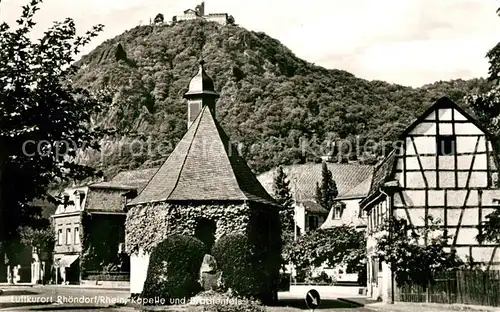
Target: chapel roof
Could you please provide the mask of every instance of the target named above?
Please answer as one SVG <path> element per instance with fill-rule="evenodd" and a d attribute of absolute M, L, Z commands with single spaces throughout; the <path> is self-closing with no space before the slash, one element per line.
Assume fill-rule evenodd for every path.
<path fill-rule="evenodd" d="M 202 59 L 199 63 L 199 68 L 198 72 L 190 81 L 188 89 L 184 96 L 186 98 L 193 97 L 191 96 L 205 95 L 218 97 L 219 96 L 215 89 L 214 83 L 211 77 L 205 72 L 204 65 L 205 63 Z"/>
<path fill-rule="evenodd" d="M 231 143 L 229 138 L 213 115 L 209 108 L 205 105 L 184 136 L 168 158 L 151 179 L 143 190 L 129 205 L 134 205 L 154 202 L 173 201 L 252 201 L 275 205 L 277 204 L 260 183 L 245 162 L 239 155 L 237 150 Z"/>

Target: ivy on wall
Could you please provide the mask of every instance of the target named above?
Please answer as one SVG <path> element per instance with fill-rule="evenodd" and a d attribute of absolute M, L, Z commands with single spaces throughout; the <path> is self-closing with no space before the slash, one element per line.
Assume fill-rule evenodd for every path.
<path fill-rule="evenodd" d="M 130 209 L 127 215 L 126 226 L 126 249 L 129 254 L 138 252 L 140 248 L 145 252 L 149 252 L 168 235 L 172 234 L 193 235 L 199 220 L 204 219 L 213 220 L 216 224 L 215 238 L 217 239 L 226 234 L 234 234 L 236 233 L 245 234 L 250 217 L 251 211 L 248 204 L 244 203 L 239 204 L 217 203 L 213 202 L 208 204 L 188 204 L 154 203 L 135 206 Z"/>
<path fill-rule="evenodd" d="M 82 216 L 82 226 L 83 230 L 81 235 L 82 245 L 82 250 L 81 263 L 82 271 L 118 270 L 118 265 L 120 261 L 118 253 L 118 247 L 119 243 L 123 242 L 124 222 L 125 217 L 121 215 L 102 215 L 98 214 L 94 215 L 90 213 L 84 213 Z"/>

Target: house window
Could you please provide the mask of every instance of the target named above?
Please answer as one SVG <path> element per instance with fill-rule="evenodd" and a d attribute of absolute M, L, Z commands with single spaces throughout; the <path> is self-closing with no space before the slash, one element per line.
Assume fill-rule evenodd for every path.
<path fill-rule="evenodd" d="M 342 205 L 338 205 L 334 207 L 334 210 L 333 219 L 341 219 L 343 212 L 343 207 Z"/>
<path fill-rule="evenodd" d="M 74 244 L 80 244 L 79 228 L 77 227 L 75 227 L 74 232 Z"/>
<path fill-rule="evenodd" d="M 318 218 L 317 216 L 309 216 L 309 220 L 308 218 L 309 224 L 309 230 L 313 230 L 317 229 L 319 225 Z"/>
<path fill-rule="evenodd" d="M 80 194 L 80 207 L 81 207 L 82 207 L 84 199 L 85 199 L 85 194 L 81 193 L 83 194 Z M 81 209 L 82 209 L 82 208 L 79 208 Z"/>
<path fill-rule="evenodd" d="M 67 245 L 71 244 L 72 240 L 71 239 L 71 230 L 69 227 L 66 231 L 66 243 Z"/>
<path fill-rule="evenodd" d="M 454 136 L 437 136 L 437 154 L 440 156 L 445 156 L 454 155 L 456 152 L 456 137 Z"/>
<path fill-rule="evenodd" d="M 58 229 L 57 236 L 57 243 L 58 245 L 62 245 L 63 244 L 62 229 Z"/>

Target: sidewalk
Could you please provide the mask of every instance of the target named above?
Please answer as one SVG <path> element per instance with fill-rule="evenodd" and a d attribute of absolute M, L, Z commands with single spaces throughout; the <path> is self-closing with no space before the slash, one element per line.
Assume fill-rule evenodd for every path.
<path fill-rule="evenodd" d="M 91 289 L 115 290 L 128 290 L 131 288 L 128 286 L 116 286 L 114 287 L 98 285 L 89 285 L 91 284 L 79 285 L 47 284 L 30 284 L 26 283 L 20 284 L 16 284 L 0 283 L 0 295 L 4 291 L 11 289 L 17 289 L 34 288 L 47 287 L 68 288 Z"/>
<path fill-rule="evenodd" d="M 3 289 L 11 287 L 31 287 L 35 284 L 29 283 L 0 283 L 0 289 Z"/>
<path fill-rule="evenodd" d="M 115 287 L 96 285 L 61 285 L 57 285 L 52 284 L 48 285 L 39 285 L 42 286 L 48 286 L 62 288 L 70 288 L 89 289 L 93 289 L 112 290 L 120 290 L 127 291 L 131 288 L 128 286 L 115 286 Z"/>
<path fill-rule="evenodd" d="M 486 312 L 500 312 L 500 308 L 496 307 L 478 306 L 473 305 L 453 304 L 438 304 L 400 303 L 398 302 L 394 304 L 379 303 L 371 304 L 364 307 L 370 309 L 377 311 L 405 312 L 430 312 L 453 311 L 463 311 Z"/>
<path fill-rule="evenodd" d="M 358 305 L 374 311 L 395 312 L 431 312 L 454 311 L 462 311 L 485 312 L 500 312 L 500 307 L 494 307 L 473 305 L 455 304 L 422 303 L 416 303 L 396 302 L 393 304 L 384 303 L 369 299 L 365 297 L 366 298 L 339 298 L 338 300 Z"/>

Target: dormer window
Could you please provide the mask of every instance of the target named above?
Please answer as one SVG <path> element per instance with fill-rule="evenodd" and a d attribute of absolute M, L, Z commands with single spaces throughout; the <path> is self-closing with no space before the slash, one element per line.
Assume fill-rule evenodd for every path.
<path fill-rule="evenodd" d="M 437 154 L 440 156 L 450 156 L 455 154 L 456 152 L 456 137 L 451 135 L 447 135 L 445 136 L 437 136 L 436 141 L 437 139 Z"/>
<path fill-rule="evenodd" d="M 70 199 L 69 195 L 64 195 L 63 200 L 63 204 L 65 208 L 69 205 L 69 199 Z"/>
<path fill-rule="evenodd" d="M 344 205 L 340 204 L 337 204 L 334 208 L 333 219 L 338 220 L 342 218 L 343 211 L 344 209 Z"/>

